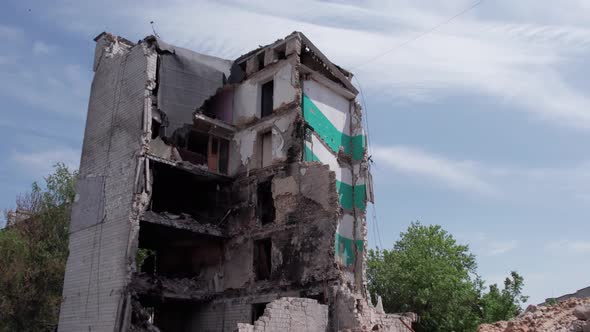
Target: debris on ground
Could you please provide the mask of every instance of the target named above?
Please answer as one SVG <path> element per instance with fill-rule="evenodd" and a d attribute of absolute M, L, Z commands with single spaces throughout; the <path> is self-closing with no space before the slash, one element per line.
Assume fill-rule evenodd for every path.
<path fill-rule="evenodd" d="M 555 305 L 545 306 L 540 306 L 530 305 L 522 314 L 510 321 L 501 321 L 491 324 L 483 324 L 479 327 L 478 332 L 590 332 L 590 298 L 579 299 L 577 298 L 571 298 Z"/>

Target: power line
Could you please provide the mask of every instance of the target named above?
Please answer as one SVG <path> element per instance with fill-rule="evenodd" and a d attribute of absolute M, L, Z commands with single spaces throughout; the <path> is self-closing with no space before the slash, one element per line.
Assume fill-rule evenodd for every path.
<path fill-rule="evenodd" d="M 485 0 L 478 0 L 456 14 L 442 22 L 410 39 L 407 40 L 395 46 L 388 50 L 369 59 L 358 65 L 351 68 L 353 70 L 365 65 L 378 59 L 402 47 L 427 35 L 433 32 L 439 28 L 453 21 L 453 20 L 470 11 L 481 4 Z M 371 156 L 371 138 L 368 115 L 368 111 L 361 83 L 356 74 L 354 77 L 358 85 L 361 96 L 362 105 L 364 110 L 364 118 L 366 123 L 367 133 L 367 143 L 369 152 L 369 156 Z M 375 203 L 372 203 L 372 210 L 373 235 L 379 243 L 382 250 L 383 247 Z M 372 166 L 369 162 L 369 168 Z"/>
<path fill-rule="evenodd" d="M 369 125 L 369 121 L 368 114 L 365 97 L 364 94 L 361 83 L 356 74 L 353 77 L 356 81 L 358 85 L 361 96 L 362 106 L 365 111 L 364 114 L 364 119 L 366 123 L 367 133 L 367 144 L 369 151 L 369 155 L 371 155 L 371 144 L 372 138 L 370 134 Z"/>
<path fill-rule="evenodd" d="M 361 96 L 361 100 L 363 109 L 364 110 L 363 114 L 364 114 L 363 118 L 365 122 L 365 126 L 367 130 L 367 144 L 369 152 L 369 157 L 371 154 L 371 136 L 369 127 L 369 123 L 368 112 L 365 98 L 361 83 L 357 76 L 353 76 L 356 81 L 358 85 Z M 375 203 L 373 201 L 372 208 L 372 216 L 371 220 L 373 224 L 373 236 L 379 243 L 380 248 L 383 249 L 383 246 L 379 227 L 377 218 L 376 213 Z M 368 165 L 370 173 L 371 164 L 369 161 Z"/>
<path fill-rule="evenodd" d="M 424 31 L 418 35 L 403 42 L 386 51 L 371 58 L 358 65 L 351 68 L 353 70 L 363 66 L 392 52 L 393 51 L 398 49 L 429 34 L 433 32 L 444 25 L 448 24 L 455 19 L 470 11 L 481 4 L 485 0 L 478 0 L 451 17 L 429 29 Z"/>

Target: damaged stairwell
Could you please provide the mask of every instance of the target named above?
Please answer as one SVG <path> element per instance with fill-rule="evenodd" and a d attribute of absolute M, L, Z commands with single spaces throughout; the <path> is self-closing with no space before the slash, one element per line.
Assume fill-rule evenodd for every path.
<path fill-rule="evenodd" d="M 231 62 L 167 44 L 152 35 L 135 44 L 105 32 L 96 38 L 94 71 L 77 192 L 70 232 L 70 254 L 67 265 L 58 331 L 302 331 L 407 331 L 415 316 L 389 315 L 371 305 L 366 292 L 366 235 L 365 206 L 373 198 L 360 107 L 355 100 L 357 91 L 351 83 L 352 74 L 331 63 L 302 33 L 295 32 L 285 38 L 252 51 Z M 300 316 L 308 318 L 305 326 L 301 325 Z"/>

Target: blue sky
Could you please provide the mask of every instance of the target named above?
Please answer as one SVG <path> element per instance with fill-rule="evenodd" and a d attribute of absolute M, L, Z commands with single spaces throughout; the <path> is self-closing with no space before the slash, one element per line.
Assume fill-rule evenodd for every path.
<path fill-rule="evenodd" d="M 485 1 L 469 12 L 429 34 L 399 48 L 395 47 L 445 21 L 474 2 L 464 0 L 442 1 L 290 1 L 284 4 L 259 1 L 104 1 L 85 4 L 79 1 L 57 0 L 52 2 L 7 0 L 0 14 L 0 92 L 3 102 L 0 124 L 0 184 L 0 206 L 13 207 L 15 196 L 51 170 L 52 163 L 62 161 L 74 168 L 78 166 L 89 90 L 95 36 L 106 30 L 135 41 L 151 33 L 150 21 L 154 20 L 159 36 L 172 43 L 205 53 L 231 59 L 297 30 L 303 32 L 336 63 L 353 71 L 364 89 L 376 188 L 376 209 L 369 208 L 369 246 L 380 243 L 389 248 L 412 220 L 441 225 L 477 254 L 480 274 L 489 282 L 501 282 L 511 269 L 523 274 L 532 303 L 590 285 L 590 221 L 590 150 L 590 98 L 588 94 L 590 43 L 590 1 L 505 0 Z"/>

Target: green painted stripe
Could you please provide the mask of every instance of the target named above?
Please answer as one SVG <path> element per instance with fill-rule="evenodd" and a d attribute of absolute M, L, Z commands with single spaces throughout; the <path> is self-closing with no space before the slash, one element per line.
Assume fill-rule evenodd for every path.
<path fill-rule="evenodd" d="M 364 240 L 355 240 L 347 238 L 337 233 L 336 232 L 335 243 L 335 256 L 340 257 L 345 266 L 349 266 L 353 265 L 355 260 L 356 255 L 355 246 L 358 248 L 359 252 L 363 252 L 364 248 Z"/>
<path fill-rule="evenodd" d="M 366 206 L 365 202 L 366 196 L 366 185 L 359 185 L 353 186 L 343 182 L 336 180 L 336 187 L 339 197 L 339 201 L 341 206 L 345 209 L 352 210 L 354 206 L 362 211 L 365 211 Z M 311 162 L 316 161 L 321 161 L 306 144 L 304 150 L 304 157 L 305 161 Z"/>
<path fill-rule="evenodd" d="M 353 186 L 346 183 L 340 181 L 336 181 L 336 186 L 339 196 L 339 200 L 342 207 L 350 210 L 354 207 L 364 211 L 366 207 L 365 203 L 366 189 L 366 185 L 359 185 Z"/>
<path fill-rule="evenodd" d="M 362 185 L 358 185 L 354 186 L 354 200 L 356 208 L 361 209 L 359 210 L 365 211 L 366 205 L 365 206 L 366 196 L 366 185 L 364 184 Z"/>
<path fill-rule="evenodd" d="M 366 144 L 365 135 L 356 135 L 358 136 L 353 136 L 351 140 L 352 146 L 352 154 L 353 160 L 361 160 L 363 157 L 365 150 Z"/>
<path fill-rule="evenodd" d="M 307 95 L 303 94 L 303 108 L 304 118 L 308 123 L 332 151 L 337 153 L 342 145 L 344 153 L 349 155 L 352 153 L 353 160 L 361 160 L 364 154 L 366 143 L 364 135 L 350 136 L 344 133 L 334 126 L 331 122 L 312 101 Z"/>

